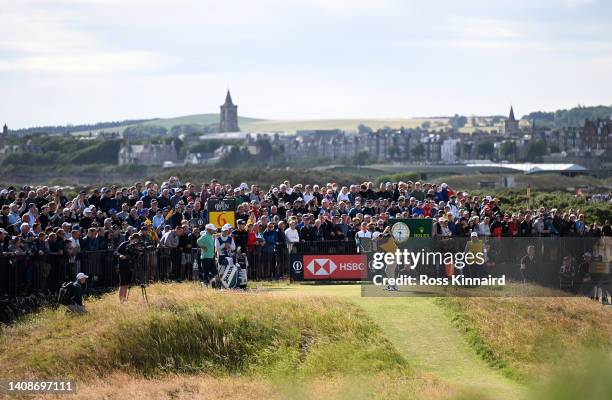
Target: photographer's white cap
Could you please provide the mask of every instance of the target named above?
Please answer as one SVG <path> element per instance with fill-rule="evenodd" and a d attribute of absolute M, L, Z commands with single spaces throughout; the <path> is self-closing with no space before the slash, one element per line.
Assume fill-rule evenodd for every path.
<path fill-rule="evenodd" d="M 469 236 L 474 237 L 478 237 L 478 233 L 476 232 L 471 232 L 471 235 Z"/>
<path fill-rule="evenodd" d="M 211 223 L 207 224 L 206 223 L 205 229 L 215 230 L 216 231 L 217 229 L 215 225 Z"/>
<path fill-rule="evenodd" d="M 232 225 L 228 224 L 224 224 L 226 225 L 223 225 L 222 229 L 221 229 L 222 231 L 231 230 L 233 228 Z"/>
<path fill-rule="evenodd" d="M 76 275 L 76 279 L 79 280 L 82 278 L 88 278 L 88 276 L 81 272 L 82 273 L 79 273 Z"/>

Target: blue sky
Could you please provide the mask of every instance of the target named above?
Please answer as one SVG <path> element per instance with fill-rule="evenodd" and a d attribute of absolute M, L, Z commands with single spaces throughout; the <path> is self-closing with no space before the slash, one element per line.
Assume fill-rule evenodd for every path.
<path fill-rule="evenodd" d="M 0 0 L 0 120 L 13 128 L 37 125 L 93 122 L 134 118 L 168 117 L 217 111 L 229 86 L 242 116 L 278 119 L 313 118 L 410 117 L 459 114 L 470 115 L 506 114 L 512 102 L 518 115 L 537 110 L 552 110 L 578 105 L 612 104 L 612 2 L 603 0 L 425 1 L 399 0 L 259 0 L 255 1 L 159 0 Z"/>

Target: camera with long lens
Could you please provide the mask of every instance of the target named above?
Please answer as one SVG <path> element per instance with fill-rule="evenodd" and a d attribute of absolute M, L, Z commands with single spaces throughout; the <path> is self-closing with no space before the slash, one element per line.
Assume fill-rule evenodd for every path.
<path fill-rule="evenodd" d="M 126 250 L 129 261 L 131 265 L 133 276 L 133 283 L 137 284 L 142 285 L 146 284 L 146 266 L 144 254 L 145 248 L 142 243 L 138 242 L 139 243 L 132 243 L 128 244 Z"/>

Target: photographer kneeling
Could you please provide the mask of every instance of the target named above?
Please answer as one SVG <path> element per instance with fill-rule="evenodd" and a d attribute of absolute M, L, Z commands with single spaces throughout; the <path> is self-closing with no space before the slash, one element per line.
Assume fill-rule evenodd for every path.
<path fill-rule="evenodd" d="M 120 303 L 124 303 L 127 299 L 128 288 L 132 281 L 132 272 L 134 267 L 134 263 L 140 241 L 140 236 L 137 232 L 129 236 L 129 240 L 122 242 L 117 249 L 116 253 L 119 259 L 118 265 L 119 279 L 119 297 Z"/>
<path fill-rule="evenodd" d="M 70 294 L 70 304 L 67 305 L 68 310 L 73 313 L 79 314 L 83 314 L 87 312 L 83 303 L 83 294 L 88 276 L 81 272 L 76 275 L 76 281 L 72 283 Z"/>

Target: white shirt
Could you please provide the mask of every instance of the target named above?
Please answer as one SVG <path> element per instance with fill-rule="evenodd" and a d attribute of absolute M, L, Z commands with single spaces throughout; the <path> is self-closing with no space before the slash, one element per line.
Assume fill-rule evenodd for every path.
<path fill-rule="evenodd" d="M 80 249 L 80 244 L 79 240 L 71 236 L 69 239 L 71 242 L 74 249 Z"/>
<path fill-rule="evenodd" d="M 288 242 L 293 243 L 299 242 L 299 233 L 297 229 L 289 227 L 284 232 Z"/>
<path fill-rule="evenodd" d="M 347 202 L 349 201 L 349 197 L 348 194 L 341 194 L 343 193 L 339 194 L 337 200 L 339 201 L 337 202 L 343 201 L 347 201 Z"/>
<path fill-rule="evenodd" d="M 484 221 L 479 224 L 479 228 L 478 230 L 479 236 L 490 236 L 491 234 L 489 225 L 487 224 Z"/>
<path fill-rule="evenodd" d="M 308 204 L 314 197 L 312 193 L 304 193 L 303 195 L 303 199 L 305 204 Z"/>
<path fill-rule="evenodd" d="M 373 233 L 368 230 L 369 231 L 363 231 L 361 230 L 357 232 L 357 236 L 360 238 L 373 238 Z"/>

